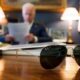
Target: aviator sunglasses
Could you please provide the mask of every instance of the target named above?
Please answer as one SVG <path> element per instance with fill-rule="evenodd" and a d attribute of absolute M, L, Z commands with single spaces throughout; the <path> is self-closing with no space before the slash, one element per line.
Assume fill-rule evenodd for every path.
<path fill-rule="evenodd" d="M 67 50 L 66 46 L 62 45 L 49 45 L 51 46 L 47 46 L 43 48 L 40 54 L 40 63 L 43 68 L 48 69 L 53 69 L 57 67 L 59 65 L 60 65 L 63 60 L 64 60 L 67 55 Z M 80 45 L 77 45 L 73 50 L 73 54 L 74 58 L 79 66 L 80 64 Z"/>

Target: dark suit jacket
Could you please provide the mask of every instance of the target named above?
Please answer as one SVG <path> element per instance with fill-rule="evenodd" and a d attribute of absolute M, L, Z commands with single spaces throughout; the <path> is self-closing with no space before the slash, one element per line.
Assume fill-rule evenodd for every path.
<path fill-rule="evenodd" d="M 52 39 L 48 34 L 46 30 L 45 26 L 38 23 L 36 23 L 34 22 L 30 30 L 30 33 L 35 34 L 33 35 L 37 36 L 38 40 L 38 42 L 51 42 L 52 40 Z"/>

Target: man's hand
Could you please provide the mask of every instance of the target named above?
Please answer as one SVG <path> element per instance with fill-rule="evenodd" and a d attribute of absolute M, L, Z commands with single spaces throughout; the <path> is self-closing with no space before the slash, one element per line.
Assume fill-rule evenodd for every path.
<path fill-rule="evenodd" d="M 12 35 L 8 34 L 5 36 L 5 40 L 6 42 L 10 42 L 14 41 L 14 37 Z"/>
<path fill-rule="evenodd" d="M 29 41 L 30 42 L 35 42 L 35 39 L 33 34 L 31 32 L 29 35 L 25 36 L 25 40 Z"/>

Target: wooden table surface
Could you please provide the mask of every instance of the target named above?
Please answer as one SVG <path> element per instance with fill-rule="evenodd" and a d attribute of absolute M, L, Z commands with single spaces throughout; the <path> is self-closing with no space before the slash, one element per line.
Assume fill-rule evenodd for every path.
<path fill-rule="evenodd" d="M 3 56 L 3 57 L 0 61 L 0 80 L 80 80 L 80 71 L 79 67 L 75 61 L 72 57 L 66 57 L 65 59 L 59 67 L 55 69 L 50 70 L 46 70 L 44 69 L 40 66 L 39 57 L 35 56 L 16 56 L 18 57 L 14 56 Z"/>

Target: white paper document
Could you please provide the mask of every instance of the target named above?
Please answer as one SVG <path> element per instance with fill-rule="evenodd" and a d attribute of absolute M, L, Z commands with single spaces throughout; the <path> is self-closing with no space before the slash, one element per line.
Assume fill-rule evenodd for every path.
<path fill-rule="evenodd" d="M 0 50 L 12 50 L 25 49 L 40 49 L 50 45 L 66 45 L 64 43 L 60 43 L 52 42 L 47 42 L 43 43 L 37 43 L 29 44 L 25 44 L 13 45 L 5 46 L 0 48 Z"/>
<path fill-rule="evenodd" d="M 29 34 L 29 31 L 30 29 L 27 23 L 9 23 L 8 25 L 9 35 L 10 33 L 13 37 L 14 35 L 15 40 L 19 42 L 20 44 L 24 44 L 27 43 L 27 42 L 24 37 Z"/>

